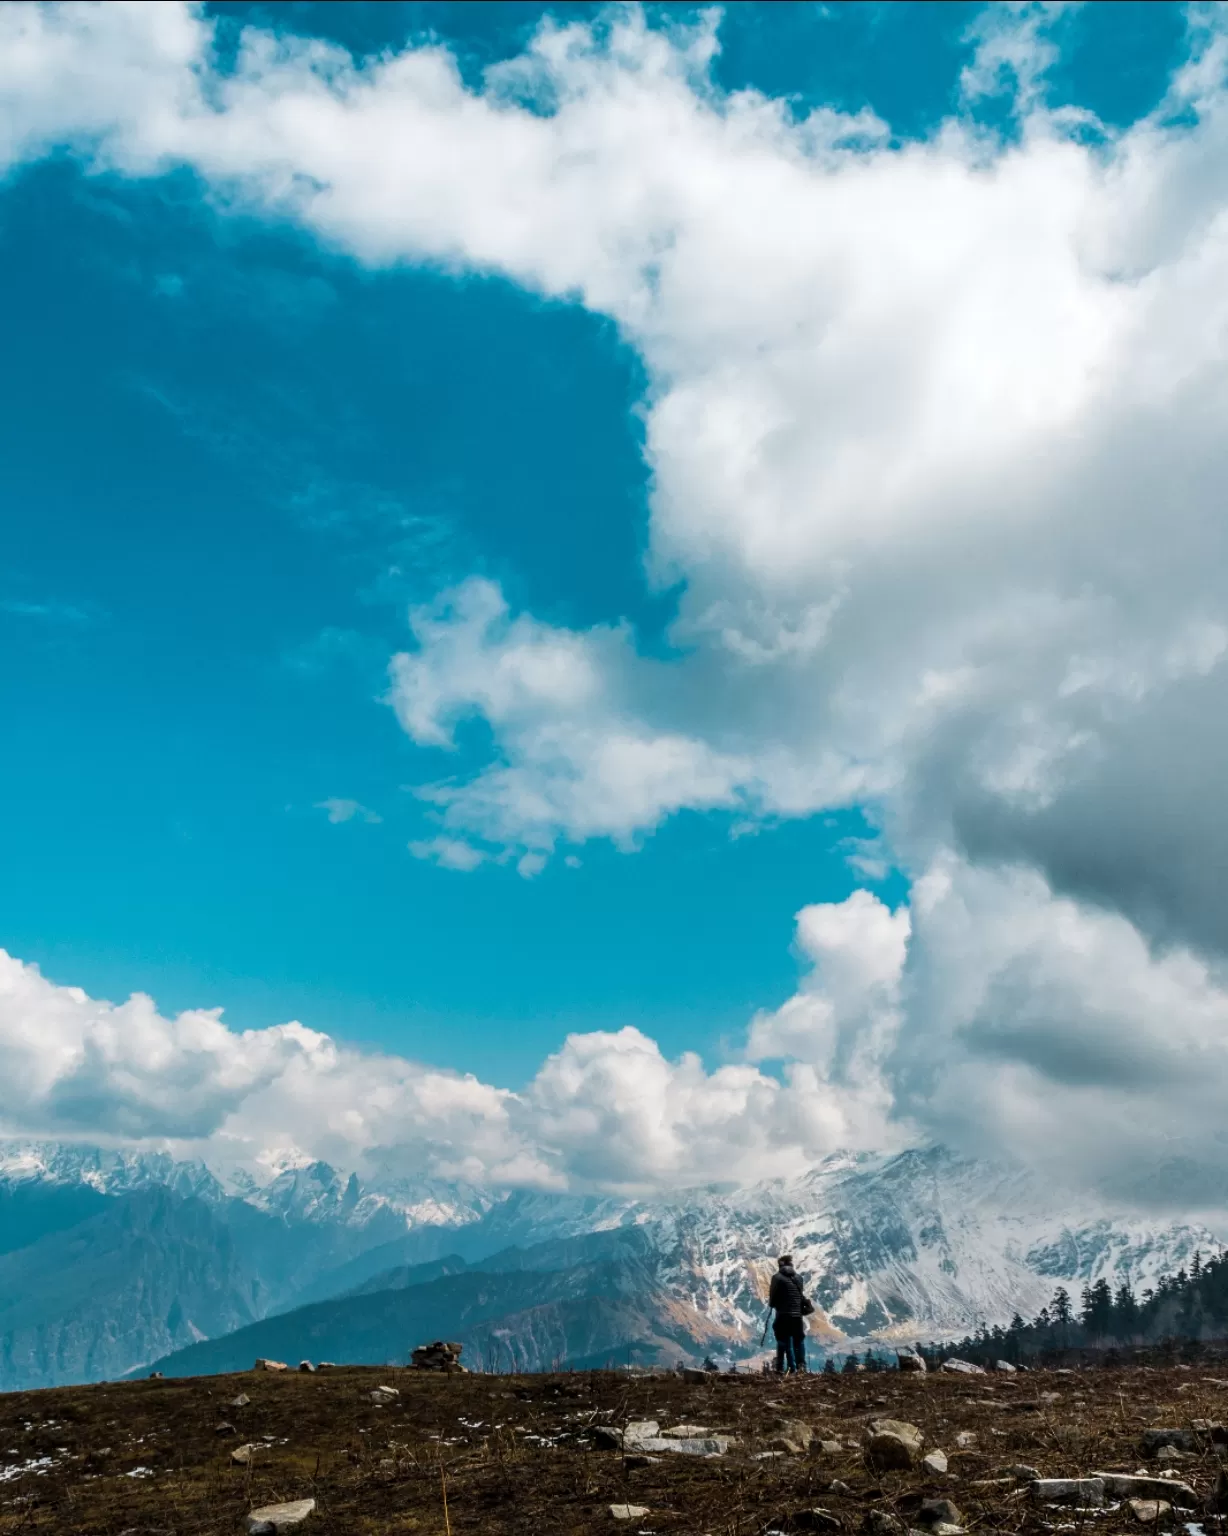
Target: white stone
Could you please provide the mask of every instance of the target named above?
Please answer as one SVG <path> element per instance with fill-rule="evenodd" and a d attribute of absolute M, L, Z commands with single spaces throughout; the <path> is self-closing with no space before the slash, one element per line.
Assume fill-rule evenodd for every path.
<path fill-rule="evenodd" d="M 316 1509 L 316 1502 L 313 1498 L 268 1506 L 252 1511 L 246 1518 L 245 1529 L 249 1536 L 278 1536 L 281 1532 L 290 1530 L 304 1521 Z"/>
<path fill-rule="evenodd" d="M 629 1504 L 613 1504 L 608 1508 L 612 1517 L 618 1520 L 640 1519 L 646 1517 L 650 1512 L 648 1507 Z"/>
<path fill-rule="evenodd" d="M 658 1421 L 633 1421 L 627 1425 L 624 1434 L 624 1440 L 628 1443 L 653 1438 L 660 1437 L 660 1427 Z"/>
<path fill-rule="evenodd" d="M 948 1458 L 943 1451 L 935 1449 L 927 1454 L 922 1461 L 922 1466 L 931 1473 L 938 1475 L 945 1475 L 948 1471 Z"/>

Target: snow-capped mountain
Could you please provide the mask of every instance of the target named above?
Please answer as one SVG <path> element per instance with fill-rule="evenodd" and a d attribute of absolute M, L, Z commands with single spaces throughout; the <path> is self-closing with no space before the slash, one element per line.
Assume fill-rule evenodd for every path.
<path fill-rule="evenodd" d="M 0 1386 L 125 1370 L 206 1337 L 331 1298 L 408 1290 L 430 1269 L 434 1307 L 459 1269 L 491 1276 L 541 1275 L 533 1317 L 516 1309 L 528 1282 L 492 1279 L 474 1347 L 499 1347 L 528 1365 L 566 1353 L 619 1349 L 610 1318 L 641 1352 L 754 1354 L 759 1347 L 767 1282 L 777 1254 L 790 1248 L 816 1302 L 815 1344 L 840 1350 L 867 1342 L 939 1338 L 1039 1310 L 1060 1282 L 1075 1289 L 1102 1276 L 1141 1288 L 1218 1247 L 1219 1233 L 1198 1222 L 1155 1218 L 1058 1193 L 1023 1170 L 997 1168 L 933 1148 L 891 1156 L 836 1156 L 794 1179 L 741 1190 L 694 1190 L 668 1198 L 642 1199 L 493 1191 L 391 1177 L 367 1181 L 318 1161 L 279 1168 L 264 1184 L 224 1185 L 203 1165 L 163 1155 L 29 1142 L 0 1148 Z M 618 1300 L 598 1338 L 590 1324 L 592 1285 Z M 386 1358 L 403 1356 L 406 1339 L 388 1339 Z M 165 1315 L 148 1310 L 150 1295 L 165 1299 Z M 117 1309 L 138 1323 L 116 1330 Z M 156 1190 L 161 1203 L 131 1204 Z M 59 1276 L 51 1304 L 45 1276 Z"/>

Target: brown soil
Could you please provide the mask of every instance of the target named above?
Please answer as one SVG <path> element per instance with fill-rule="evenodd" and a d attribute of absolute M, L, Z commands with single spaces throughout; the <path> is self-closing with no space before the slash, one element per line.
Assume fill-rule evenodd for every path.
<path fill-rule="evenodd" d="M 60 1536 L 199 1536 L 239 1532 L 250 1508 L 313 1496 L 318 1510 L 300 1529 L 306 1536 L 499 1533 L 685 1532 L 700 1536 L 759 1536 L 804 1508 L 822 1507 L 854 1534 L 874 1509 L 899 1515 L 910 1526 L 920 1497 L 948 1497 L 959 1506 L 969 1531 L 1135 1530 L 1130 1511 L 1068 1513 L 1037 1507 L 1003 1468 L 1023 1462 L 1052 1477 L 1141 1469 L 1140 1431 L 1149 1425 L 1188 1426 L 1194 1418 L 1228 1419 L 1228 1382 L 1188 1368 L 1129 1368 L 974 1378 L 888 1373 L 783 1380 L 739 1375 L 690 1386 L 674 1376 L 632 1377 L 611 1373 L 524 1377 L 468 1376 L 367 1368 L 107 1384 L 0 1396 L 0 1534 L 53 1532 Z M 590 1426 L 645 1418 L 702 1425 L 737 1436 L 737 1446 L 713 1460 L 670 1453 L 649 1466 L 630 1467 L 620 1451 L 595 1449 Z M 878 1416 L 909 1420 L 950 1457 L 950 1475 L 868 1471 L 859 1448 L 868 1421 Z M 841 1452 L 761 1457 L 784 1420 L 802 1420 L 824 1439 L 846 1442 Z M 1210 1448 L 1179 1463 L 1179 1475 L 1204 1496 L 1214 1488 L 1219 1462 Z M 612 1502 L 648 1506 L 649 1517 L 618 1523 L 608 1513 Z M 263 1445 L 248 1468 L 231 1464 L 231 1451 L 245 1441 Z M 367 1395 L 380 1382 L 400 1390 L 396 1404 L 378 1408 Z M 253 1401 L 244 1409 L 222 1407 L 242 1391 Z M 958 1449 L 957 1432 L 974 1431 L 975 1446 Z"/>

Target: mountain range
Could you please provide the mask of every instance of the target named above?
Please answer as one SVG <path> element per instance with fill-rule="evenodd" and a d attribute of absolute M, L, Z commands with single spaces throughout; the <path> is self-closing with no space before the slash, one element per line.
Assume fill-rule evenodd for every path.
<path fill-rule="evenodd" d="M 148 1368 L 182 1375 L 245 1368 L 258 1356 L 380 1363 L 404 1360 L 414 1344 L 442 1335 L 464 1342 L 467 1362 L 490 1369 L 751 1359 L 759 1353 L 766 1287 L 776 1254 L 791 1248 L 817 1307 L 810 1332 L 819 1352 L 944 1337 L 1040 1309 L 1060 1282 L 1076 1288 L 1102 1277 L 1140 1289 L 1220 1245 L 1206 1222 L 1160 1219 L 1058 1195 L 1025 1172 L 972 1161 L 935 1146 L 891 1156 L 835 1156 L 796 1178 L 735 1191 L 702 1189 L 652 1200 L 496 1190 L 392 1179 L 367 1181 L 319 1162 L 283 1169 L 267 1182 L 220 1180 L 203 1164 L 155 1154 L 51 1143 L 0 1145 L 0 1390 L 112 1378 Z"/>

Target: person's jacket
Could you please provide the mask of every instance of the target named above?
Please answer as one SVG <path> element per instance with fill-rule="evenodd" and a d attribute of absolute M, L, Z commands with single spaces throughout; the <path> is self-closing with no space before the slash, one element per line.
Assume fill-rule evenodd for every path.
<path fill-rule="evenodd" d="M 803 1292 L 800 1280 L 794 1269 L 790 1268 L 778 1270 L 771 1278 L 768 1302 L 770 1307 L 774 1309 L 778 1318 L 802 1318 L 803 1314 L 802 1306 Z"/>

